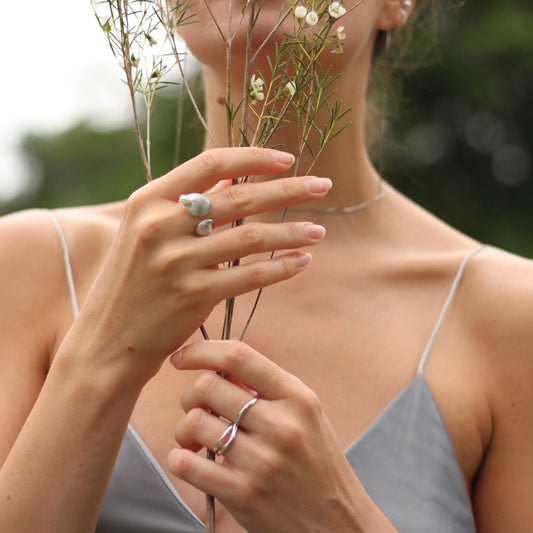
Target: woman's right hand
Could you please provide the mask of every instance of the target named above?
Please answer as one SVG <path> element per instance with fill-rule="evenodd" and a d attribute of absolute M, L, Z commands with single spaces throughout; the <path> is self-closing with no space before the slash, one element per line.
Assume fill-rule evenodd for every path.
<path fill-rule="evenodd" d="M 194 229 L 200 219 L 191 215 L 178 201 L 181 194 L 206 191 L 224 179 L 284 172 L 293 164 L 292 156 L 275 150 L 252 148 L 212 149 L 205 152 L 138 190 L 127 201 L 123 218 L 107 258 L 67 338 L 87 348 L 85 354 L 97 354 L 97 362 L 119 368 L 127 380 L 138 379 L 144 384 L 159 368 L 165 358 L 179 348 L 204 321 L 220 301 L 290 278 L 303 270 L 311 257 L 301 252 L 291 252 L 272 259 L 252 262 L 230 269 L 219 267 L 221 263 L 258 253 L 276 250 L 292 250 L 317 243 L 325 233 L 323 227 L 301 222 L 267 224 L 251 222 L 239 227 L 223 229 L 206 237 L 197 237 Z M 213 209 L 205 218 L 214 218 L 214 228 L 251 215 L 323 198 L 331 186 L 331 180 L 306 176 L 273 180 L 225 187 L 208 193 Z"/>

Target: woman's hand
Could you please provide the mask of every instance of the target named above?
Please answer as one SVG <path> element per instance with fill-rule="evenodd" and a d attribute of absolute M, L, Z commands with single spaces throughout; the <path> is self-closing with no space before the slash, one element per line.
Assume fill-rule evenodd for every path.
<path fill-rule="evenodd" d="M 225 299 L 290 278 L 305 268 L 310 258 L 308 254 L 292 252 L 273 259 L 253 262 L 232 269 L 218 268 L 221 263 L 262 252 L 294 249 L 315 244 L 324 236 L 324 228 L 307 223 L 247 224 L 239 227 L 219 230 L 206 237 L 198 237 L 194 231 L 199 220 L 177 202 L 181 194 L 207 191 L 221 180 L 254 175 L 262 175 L 286 171 L 293 162 L 292 156 L 275 150 L 246 148 L 209 150 L 138 190 L 127 201 L 124 216 L 107 259 L 82 308 L 79 318 L 69 332 L 70 346 L 82 343 L 85 353 L 99 354 L 90 364 L 100 362 L 118 370 L 128 380 L 144 383 L 158 370 L 164 359 L 182 345 L 205 320 L 216 304 Z M 241 218 L 325 197 L 332 183 L 325 178 L 296 177 L 217 188 L 208 195 L 213 206 L 207 218 L 213 218 L 215 228 Z"/>
<path fill-rule="evenodd" d="M 203 373 L 182 395 L 181 404 L 186 413 L 177 426 L 175 437 L 182 449 L 174 449 L 169 456 L 169 467 L 175 475 L 218 499 L 248 531 L 266 533 L 314 531 L 363 531 L 362 523 L 373 515 L 374 531 L 385 531 L 386 521 L 372 503 L 349 465 L 315 394 L 299 380 L 245 344 L 235 341 L 205 341 L 190 345 L 172 356 L 171 361 L 179 370 L 208 369 L 226 373 L 228 380 L 212 372 Z M 239 411 L 256 393 L 259 399 L 242 417 L 236 439 L 224 453 L 223 463 L 211 461 L 194 453 L 203 447 L 212 449 L 230 421 L 234 421 Z M 222 418 L 213 417 L 212 412 L 218 413 Z"/>

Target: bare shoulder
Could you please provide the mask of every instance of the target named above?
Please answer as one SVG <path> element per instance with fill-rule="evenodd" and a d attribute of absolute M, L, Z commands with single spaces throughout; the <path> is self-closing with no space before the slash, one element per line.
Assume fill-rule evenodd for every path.
<path fill-rule="evenodd" d="M 52 214 L 43 210 L 27 210 L 0 218 L 0 285 L 1 289 L 0 308 L 0 424 L 2 431 L 0 441 L 0 464 L 8 453 L 46 378 L 52 354 L 73 320 L 73 315 L 60 236 L 63 232 L 72 257 L 75 280 L 79 287 L 92 281 L 92 272 L 103 259 L 116 226 L 114 211 L 106 207 L 61 209 Z M 54 220 L 60 224 L 61 232 L 55 226 Z"/>
<path fill-rule="evenodd" d="M 2 310 L 4 315 L 8 308 L 11 314 L 22 306 L 31 316 L 30 301 L 36 306 L 40 305 L 41 296 L 50 290 L 54 291 L 58 280 L 55 257 L 61 257 L 59 241 L 50 219 L 46 212 L 42 210 L 29 210 L 5 216 L 0 219 L 0 278 L 2 282 L 3 303 Z"/>
<path fill-rule="evenodd" d="M 0 278 L 2 285 L 2 296 L 0 328 L 7 334 L 18 329 L 10 327 L 16 323 L 31 326 L 32 338 L 39 338 L 40 344 L 53 342 L 54 330 L 53 322 L 70 305 L 59 227 L 66 237 L 67 247 L 71 253 L 76 278 L 81 284 L 86 276 L 84 264 L 90 269 L 106 251 L 116 226 L 114 210 L 106 207 L 64 209 L 51 212 L 36 209 L 18 212 L 0 218 Z"/>
<path fill-rule="evenodd" d="M 473 260 L 468 273 L 469 283 L 465 284 L 466 318 L 471 326 L 478 350 L 482 380 L 486 387 L 485 393 L 489 404 L 492 422 L 491 436 L 475 486 L 474 499 L 480 532 L 513 531 L 526 531 L 533 523 L 533 486 L 530 481 L 533 475 L 533 261 L 489 247 Z"/>
<path fill-rule="evenodd" d="M 498 249 L 489 247 L 472 259 L 467 271 L 468 281 L 465 285 L 465 290 L 469 314 L 480 339 L 484 339 L 488 346 L 508 347 L 505 352 L 514 351 L 518 354 L 533 347 L 533 333 L 531 326 L 533 315 L 533 261 Z"/>

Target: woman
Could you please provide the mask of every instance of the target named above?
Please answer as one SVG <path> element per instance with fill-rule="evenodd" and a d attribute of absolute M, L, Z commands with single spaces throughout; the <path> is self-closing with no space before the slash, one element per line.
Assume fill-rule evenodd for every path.
<path fill-rule="evenodd" d="M 210 150 L 137 191 L 125 203 L 45 212 L 36 210 L 7 217 L 0 223 L 2 292 L 0 406 L 2 468 L 0 472 L 0 530 L 9 532 L 36 531 L 203 531 L 204 491 L 217 497 L 217 532 L 384 531 L 481 532 L 528 531 L 533 523 L 531 474 L 533 347 L 530 331 L 533 268 L 528 261 L 481 245 L 444 224 L 387 186 L 379 196 L 381 179 L 367 156 L 364 135 L 365 96 L 377 31 L 390 31 L 406 23 L 416 5 L 398 0 L 364 1 L 342 21 L 350 38 L 333 65 L 344 72 L 337 89 L 353 108 L 349 129 L 328 146 L 313 173 L 328 178 L 278 176 L 289 171 L 294 158 L 282 151 L 244 149 Z M 205 67 L 208 122 L 217 139 L 225 135 L 225 109 L 217 103 L 224 90 L 223 62 L 211 52 L 220 47 L 216 30 L 204 24 L 185 27 L 184 39 Z M 255 298 L 251 290 L 268 285 L 244 342 L 203 341 L 197 329 L 203 324 L 215 339 L 224 314 L 220 301 L 239 294 L 234 329 L 240 332 Z M 210 195 L 210 216 L 219 230 L 204 238 L 195 234 L 199 218 L 178 202 L 181 195 L 208 190 L 220 180 L 245 175 L 265 176 L 253 184 L 217 187 Z M 272 27 L 280 7 L 265 4 L 255 31 L 260 34 Z M 221 262 L 240 257 L 243 265 L 231 270 L 216 267 Z M 221 226 L 244 215 L 250 219 L 243 227 L 228 229 Z M 287 153 L 294 149 L 290 127 L 281 132 Z M 245 49 L 242 38 L 234 41 L 235 65 Z M 197 452 L 205 447 L 219 453 L 215 463 Z M 225 17 L 226 5 L 214 5 L 216 17 Z M 280 224 L 280 209 L 289 206 L 287 222 Z M 285 249 L 273 259 L 256 255 Z M 316 244 L 312 265 L 307 247 Z M 234 86 L 243 74 L 234 68 Z M 200 22 L 208 16 L 198 5 Z"/>

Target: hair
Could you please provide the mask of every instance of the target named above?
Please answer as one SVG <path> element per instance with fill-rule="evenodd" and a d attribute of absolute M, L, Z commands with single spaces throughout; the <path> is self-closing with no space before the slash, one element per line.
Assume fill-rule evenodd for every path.
<path fill-rule="evenodd" d="M 394 117 L 401 101 L 400 92 L 400 87 L 402 79 L 419 68 L 430 64 L 438 57 L 437 38 L 447 11 L 456 10 L 463 4 L 465 0 L 418 0 L 409 18 L 408 23 L 397 29 L 388 32 L 380 30 L 376 36 L 373 53 L 373 61 L 369 89 L 367 119 L 367 143 L 372 150 L 377 141 L 381 144 L 383 133 L 383 125 L 385 118 Z"/>

